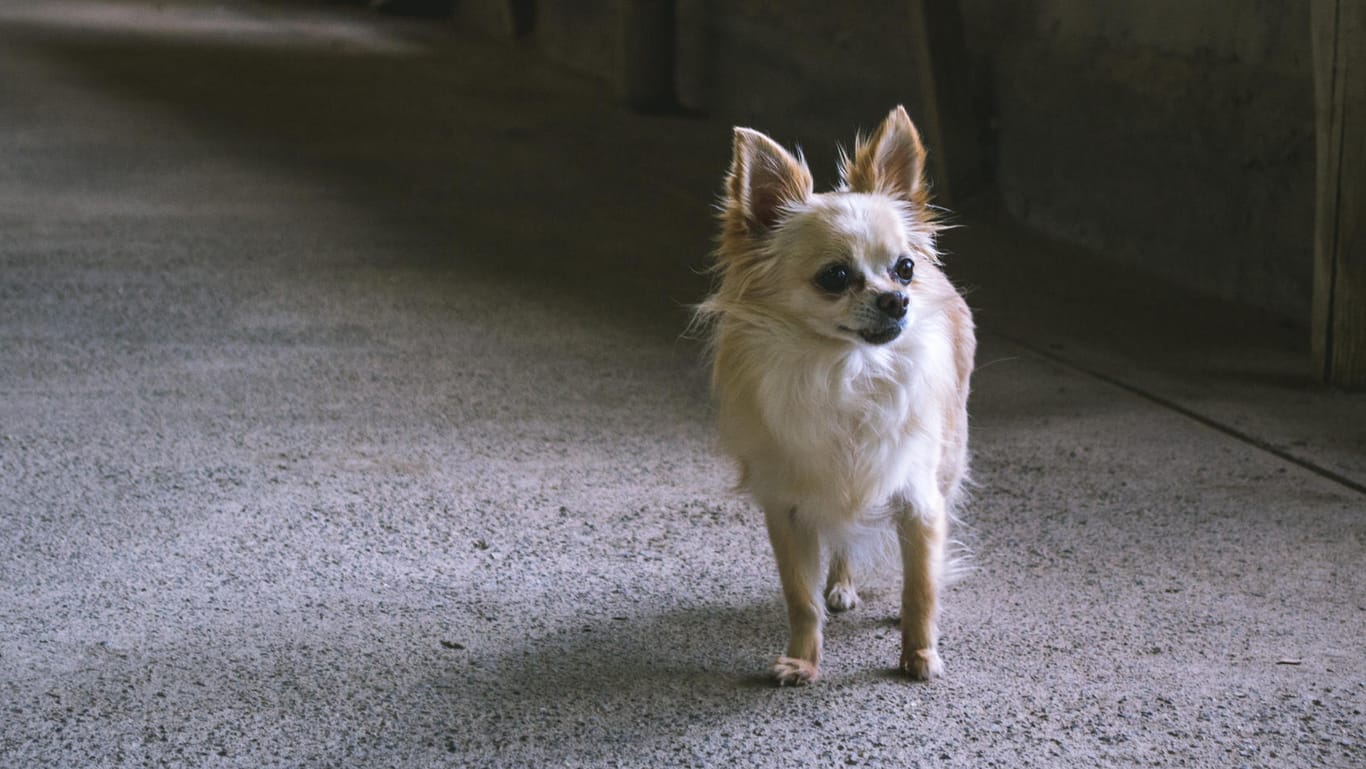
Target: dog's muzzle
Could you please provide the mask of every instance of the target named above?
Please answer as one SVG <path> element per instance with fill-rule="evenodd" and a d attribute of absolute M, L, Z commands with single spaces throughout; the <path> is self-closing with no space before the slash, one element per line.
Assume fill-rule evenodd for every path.
<path fill-rule="evenodd" d="M 867 318 L 873 322 L 858 329 L 857 333 L 866 342 L 876 345 L 886 344 L 897 338 L 904 328 L 910 298 L 904 293 L 897 291 L 887 291 L 877 295 L 872 302 L 875 318 Z"/>
<path fill-rule="evenodd" d="M 880 345 L 888 343 L 896 339 L 905 328 L 909 305 L 909 297 L 901 292 L 890 291 L 881 293 L 869 301 L 858 306 L 855 311 L 852 324 L 848 326 L 839 326 L 841 331 L 857 335 L 869 344 Z"/>

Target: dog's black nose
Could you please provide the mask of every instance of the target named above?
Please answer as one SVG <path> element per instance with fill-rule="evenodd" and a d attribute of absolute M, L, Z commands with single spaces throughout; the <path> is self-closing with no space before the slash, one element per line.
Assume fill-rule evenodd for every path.
<path fill-rule="evenodd" d="M 876 307 L 890 318 L 898 320 L 905 317 L 909 303 L 909 298 L 901 292 L 884 292 L 876 297 Z"/>

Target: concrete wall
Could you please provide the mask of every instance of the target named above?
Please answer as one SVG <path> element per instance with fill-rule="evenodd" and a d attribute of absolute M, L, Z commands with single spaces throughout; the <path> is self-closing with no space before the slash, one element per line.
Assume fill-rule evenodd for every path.
<path fill-rule="evenodd" d="M 762 129 L 786 144 L 801 144 L 811 163 L 819 184 L 831 185 L 835 179 L 836 141 L 851 145 L 856 128 L 871 130 L 896 103 L 905 103 L 915 116 L 923 101 L 907 74 L 911 58 L 902 35 L 911 21 L 907 2 L 833 4 L 823 0 L 676 0 L 676 96 L 682 108 L 725 117 L 729 121 Z M 623 65 L 618 37 L 621 8 L 628 0 L 576 0 L 572 2 L 536 1 L 531 42 L 548 56 L 573 69 L 621 87 Z M 508 33 L 502 10 L 507 0 L 457 0 L 457 21 L 496 34 Z"/>
<path fill-rule="evenodd" d="M 576 69 L 607 79 L 615 84 L 619 75 L 618 26 L 619 0 L 573 0 L 569 2 L 548 2 L 544 0 L 536 3 L 534 24 L 531 33 L 534 42 L 548 55 Z"/>
<path fill-rule="evenodd" d="M 1101 256 L 1138 264 L 1175 280 L 1300 320 L 1308 319 L 1311 296 L 1314 183 L 1313 93 L 1308 0 L 1109 0 L 1101 4 L 1059 0 L 964 0 L 969 47 L 989 74 L 995 112 L 998 189 L 1010 212 L 1030 226 L 1094 248 Z"/>
<path fill-rule="evenodd" d="M 1018 220 L 1054 236 L 1093 248 L 1099 257 L 1127 261 L 1186 284 L 1307 322 L 1311 295 L 1314 146 L 1308 0 L 1108 0 L 1099 3 L 1068 0 L 959 0 L 970 70 L 955 87 L 969 90 L 992 190 Z M 820 184 L 833 182 L 834 141 L 849 143 L 855 127 L 871 128 L 894 103 L 905 103 L 915 118 L 927 110 L 910 46 L 911 2 L 828 3 L 822 0 L 677 0 L 677 95 L 685 106 L 768 131 L 781 141 L 804 146 Z M 622 0 L 538 1 L 531 38 L 548 56 L 619 86 L 621 67 L 617 30 Z M 497 0 L 459 0 L 467 18 Z"/>
<path fill-rule="evenodd" d="M 685 105 L 763 130 L 786 143 L 802 143 L 819 181 L 833 181 L 834 141 L 851 145 L 856 127 L 871 131 L 894 105 L 904 102 L 914 119 L 927 108 L 910 75 L 913 58 L 904 38 L 911 22 L 909 3 L 831 3 L 820 0 L 745 0 L 737 2 L 686 2 L 680 36 L 679 95 Z"/>

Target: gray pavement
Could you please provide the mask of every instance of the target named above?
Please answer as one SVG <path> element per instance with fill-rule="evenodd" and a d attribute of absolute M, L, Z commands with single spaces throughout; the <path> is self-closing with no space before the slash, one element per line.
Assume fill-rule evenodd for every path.
<path fill-rule="evenodd" d="M 1366 764 L 1366 524 L 1366 401 L 1305 383 L 1296 329 L 1174 291 L 1025 236 L 986 215 L 961 214 L 949 270 L 970 284 L 983 329 L 972 408 L 977 489 L 960 535 L 974 550 L 972 574 L 948 591 L 943 648 L 948 677 L 926 686 L 896 677 L 895 590 L 886 584 L 829 626 L 827 680 L 805 690 L 772 688 L 761 677 L 784 639 L 783 611 L 761 522 L 712 448 L 712 417 L 695 343 L 680 338 L 711 236 L 711 205 L 729 150 L 725 123 L 626 115 L 602 87 L 543 64 L 526 50 L 335 9 L 281 6 L 5 0 L 0 9 L 0 767 L 1051 766 L 1361 767 Z"/>

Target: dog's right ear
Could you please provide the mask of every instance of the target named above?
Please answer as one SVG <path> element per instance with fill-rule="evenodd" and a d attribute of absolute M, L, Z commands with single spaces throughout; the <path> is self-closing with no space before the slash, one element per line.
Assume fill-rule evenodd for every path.
<path fill-rule="evenodd" d="M 764 134 L 747 128 L 736 127 L 734 131 L 733 157 L 727 183 L 726 216 L 735 224 L 742 224 L 748 234 L 755 236 L 770 232 L 781 219 L 786 208 L 805 200 L 813 193 L 813 180 L 804 160 L 791 154 Z"/>

